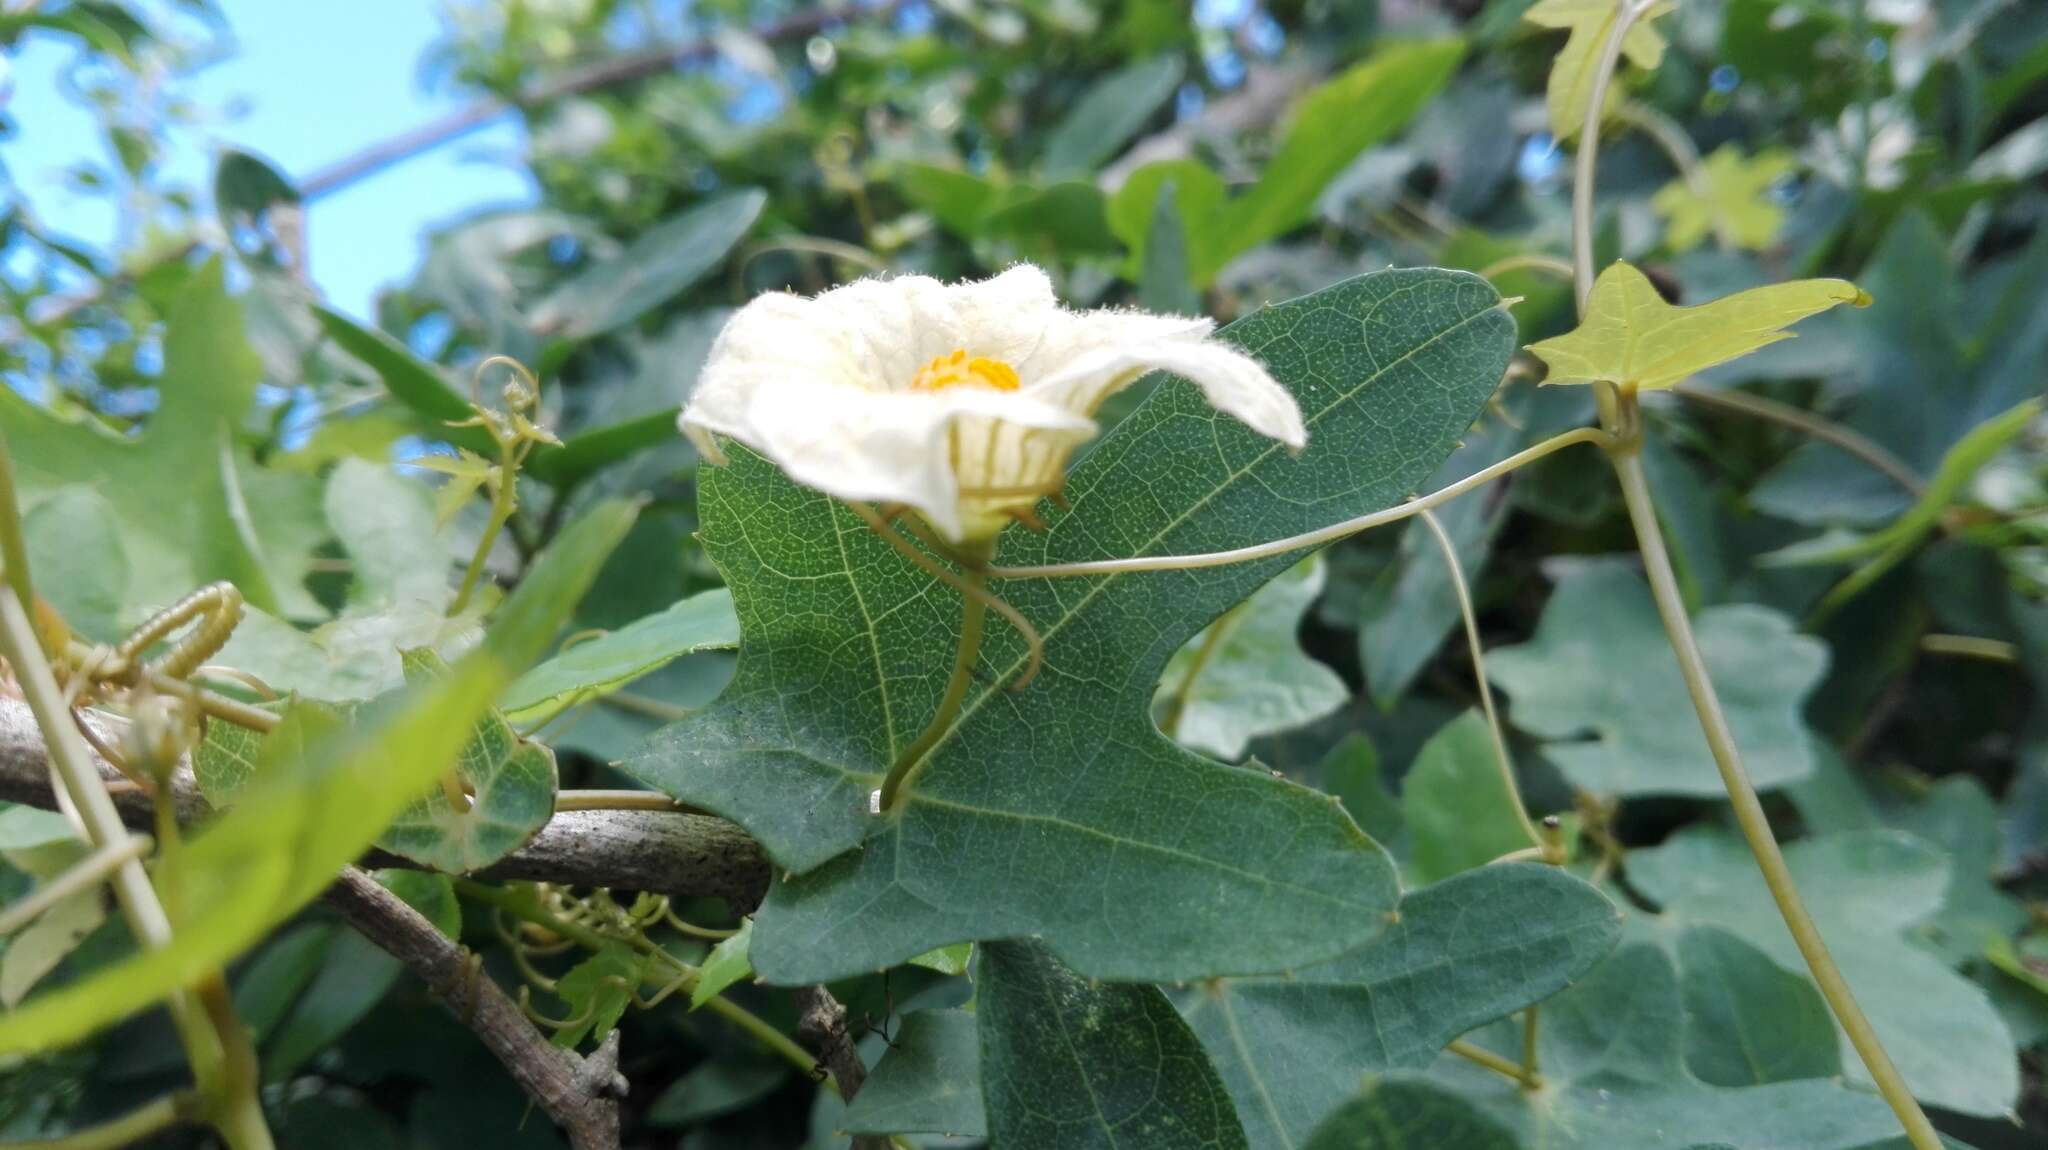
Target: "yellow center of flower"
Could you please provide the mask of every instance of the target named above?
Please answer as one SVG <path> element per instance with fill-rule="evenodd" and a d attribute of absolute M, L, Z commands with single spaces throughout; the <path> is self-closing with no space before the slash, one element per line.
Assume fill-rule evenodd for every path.
<path fill-rule="evenodd" d="M 1021 383 L 1016 369 L 1002 360 L 978 356 L 970 357 L 966 349 L 956 349 L 949 353 L 936 357 L 917 373 L 910 386 L 911 391 L 934 392 L 960 386 L 981 387 L 1001 391 L 1016 391 Z"/>

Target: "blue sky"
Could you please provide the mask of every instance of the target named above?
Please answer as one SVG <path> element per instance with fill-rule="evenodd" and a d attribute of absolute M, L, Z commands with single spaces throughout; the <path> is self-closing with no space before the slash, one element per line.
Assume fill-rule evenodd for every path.
<path fill-rule="evenodd" d="M 218 0 L 240 48 L 233 57 L 186 80 L 181 90 L 210 110 L 241 104 L 245 114 L 175 136 L 171 172 L 183 182 L 205 188 L 217 150 L 227 144 L 257 152 L 291 176 L 305 173 L 462 104 L 459 95 L 426 91 L 418 79 L 421 54 L 439 34 L 438 5 L 425 0 Z M 309 264 L 313 279 L 336 307 L 367 319 L 378 288 L 407 277 L 420 260 L 422 234 L 429 225 L 486 205 L 532 201 L 534 193 L 523 172 L 499 160 L 518 154 L 524 135 L 513 117 L 332 194 L 311 205 L 308 218 Z M 113 239 L 114 213 L 106 201 L 65 191 L 58 173 L 74 161 L 102 156 L 92 116 L 61 93 L 57 77 L 75 49 L 54 37 L 37 35 L 10 62 L 8 107 L 21 129 L 4 147 L 6 163 L 27 189 L 44 222 L 57 231 L 101 247 Z"/>

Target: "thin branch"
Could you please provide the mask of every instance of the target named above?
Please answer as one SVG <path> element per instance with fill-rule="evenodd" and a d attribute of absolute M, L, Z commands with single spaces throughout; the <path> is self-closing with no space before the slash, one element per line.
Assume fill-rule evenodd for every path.
<path fill-rule="evenodd" d="M 1925 482 L 1911 467 L 1880 445 L 1844 426 L 1817 416 L 1792 405 L 1741 391 L 1712 389 L 1688 384 L 1682 384 L 1670 390 L 1688 401 L 1742 414 L 1781 425 L 1830 444 L 1868 464 L 1916 498 L 1924 492 Z"/>
<path fill-rule="evenodd" d="M 823 985 L 797 988 L 793 993 L 798 1007 L 797 1035 L 818 1057 L 820 1062 L 830 1073 L 842 1100 L 850 1103 L 864 1086 L 867 1070 L 848 1028 L 848 1010 Z M 852 1150 L 887 1150 L 890 1140 L 880 1136 L 855 1136 Z"/>
<path fill-rule="evenodd" d="M 480 872 L 478 877 L 496 880 L 535 880 L 578 886 L 722 898 L 737 912 L 749 911 L 764 895 L 771 877 L 770 864 L 758 845 L 735 825 L 712 816 L 652 811 L 593 810 L 560 812 L 523 848 Z M 55 810 L 46 746 L 26 706 L 18 700 L 0 698 L 0 799 Z M 172 777 L 172 801 L 181 823 L 194 823 L 211 813 L 189 770 L 182 768 Z M 149 796 L 133 791 L 113 797 L 122 823 L 146 830 L 152 825 L 152 804 Z M 375 850 L 362 861 L 369 866 L 414 868 L 419 864 Z M 111 765 L 93 754 L 103 779 L 119 778 Z"/>
<path fill-rule="evenodd" d="M 617 1031 L 588 1058 L 553 1046 L 522 1014 L 517 1004 L 479 968 L 471 953 L 359 869 L 347 868 L 329 889 L 323 899 L 362 935 L 393 956 L 419 977 L 461 1023 L 472 1030 L 534 1102 L 565 1130 L 573 1150 L 616 1150 L 619 1144 L 618 1099 L 624 1095 L 627 1084 L 617 1072 Z"/>
<path fill-rule="evenodd" d="M 195 1094 L 184 1092 L 162 1097 L 107 1121 L 52 1138 L 6 1142 L 5 1150 L 119 1150 L 179 1124 L 195 1121 L 204 1108 L 202 1100 Z"/>

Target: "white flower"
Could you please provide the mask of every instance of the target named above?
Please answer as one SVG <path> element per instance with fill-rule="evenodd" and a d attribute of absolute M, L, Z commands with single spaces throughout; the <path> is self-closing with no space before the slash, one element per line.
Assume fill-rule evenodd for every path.
<path fill-rule="evenodd" d="M 1192 381 L 1214 407 L 1296 450 L 1306 443 L 1306 429 L 1296 401 L 1255 360 L 1211 337 L 1212 321 L 1121 310 L 1069 311 L 1060 306 L 1043 271 L 1022 264 L 990 280 L 945 285 L 924 276 L 863 280 L 808 298 L 780 293 L 761 296 L 737 312 L 720 333 L 679 424 L 711 462 L 725 462 L 714 435 L 730 436 L 768 457 L 795 481 L 842 499 L 910 506 L 951 542 L 983 544 L 1062 486 L 1068 455 L 1098 431 L 1093 415 L 1104 399 L 1155 368 Z"/>

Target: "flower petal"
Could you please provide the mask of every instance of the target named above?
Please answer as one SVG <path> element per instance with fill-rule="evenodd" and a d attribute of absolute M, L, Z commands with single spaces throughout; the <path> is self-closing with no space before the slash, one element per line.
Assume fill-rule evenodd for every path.
<path fill-rule="evenodd" d="M 1249 428 L 1298 450 L 1306 444 L 1306 427 L 1297 402 L 1258 362 L 1226 344 L 1210 340 L 1178 339 L 1086 352 L 1054 374 L 1026 385 L 1019 393 L 1072 410 L 1091 413 L 1103 399 L 1153 369 L 1166 371 L 1196 384 L 1213 407 L 1244 422 Z"/>
<path fill-rule="evenodd" d="M 941 392 L 880 394 L 799 378 L 761 380 L 752 397 L 744 431 L 729 433 L 765 455 L 795 481 L 842 499 L 906 504 L 916 509 L 948 539 L 959 540 L 963 533 L 949 441 L 954 424 L 979 415 L 999 425 L 1062 432 L 1084 439 L 1096 429 L 1093 421 L 1024 395 L 977 388 L 954 388 Z"/>

